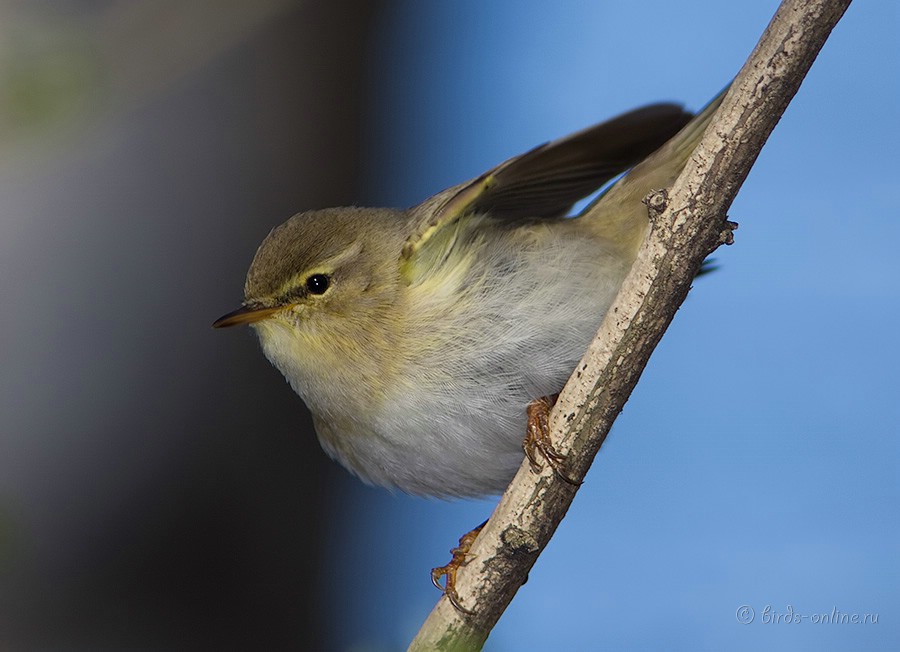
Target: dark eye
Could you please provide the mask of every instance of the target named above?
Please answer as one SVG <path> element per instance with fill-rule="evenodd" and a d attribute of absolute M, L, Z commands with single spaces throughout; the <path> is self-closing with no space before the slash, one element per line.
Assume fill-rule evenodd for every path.
<path fill-rule="evenodd" d="M 325 274 L 313 274 L 306 279 L 305 285 L 309 293 L 316 295 L 322 295 L 327 291 L 330 285 L 330 277 Z"/>

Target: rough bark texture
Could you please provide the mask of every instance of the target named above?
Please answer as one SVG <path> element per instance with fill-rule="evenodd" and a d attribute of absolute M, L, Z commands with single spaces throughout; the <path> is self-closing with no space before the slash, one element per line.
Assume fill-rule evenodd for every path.
<path fill-rule="evenodd" d="M 727 211 L 761 149 L 850 0 L 784 0 L 735 81 L 689 163 L 671 190 L 653 193 L 647 200 L 652 227 L 633 267 L 590 348 L 565 387 L 551 415 L 552 438 L 560 451 L 568 453 L 567 472 L 571 478 L 582 479 L 638 380 L 652 352 L 688 292 L 702 261 L 721 244 L 731 242 L 731 226 L 725 219 Z M 472 561 L 459 572 L 457 587 L 461 601 L 473 614 L 460 613 L 442 597 L 408 650 L 479 650 L 566 513 L 577 489 L 555 477 L 548 467 L 536 475 L 525 461 L 471 550 Z"/>

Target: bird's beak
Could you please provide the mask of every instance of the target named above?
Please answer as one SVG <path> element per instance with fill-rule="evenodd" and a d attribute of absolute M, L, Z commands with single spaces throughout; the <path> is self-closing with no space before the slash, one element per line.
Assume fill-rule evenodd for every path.
<path fill-rule="evenodd" d="M 263 307 L 253 304 L 249 304 L 235 310 L 224 315 L 215 321 L 212 325 L 213 328 L 222 328 L 252 323 L 260 321 L 283 309 L 283 306 L 269 307 Z"/>

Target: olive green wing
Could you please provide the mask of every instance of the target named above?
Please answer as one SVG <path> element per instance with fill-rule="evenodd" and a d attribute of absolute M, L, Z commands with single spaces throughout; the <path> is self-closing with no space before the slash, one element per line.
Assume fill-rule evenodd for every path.
<path fill-rule="evenodd" d="M 634 110 L 558 140 L 543 144 L 519 156 L 509 159 L 475 179 L 442 192 L 412 210 L 416 218 L 413 232 L 403 249 L 403 258 L 410 264 L 416 256 L 440 257 L 440 251 L 430 251 L 433 247 L 442 250 L 454 239 L 446 232 L 464 215 L 476 213 L 509 220 L 561 217 L 570 211 L 575 202 L 593 193 L 610 180 L 635 165 L 661 146 L 690 121 L 692 115 L 676 104 L 655 104 Z"/>

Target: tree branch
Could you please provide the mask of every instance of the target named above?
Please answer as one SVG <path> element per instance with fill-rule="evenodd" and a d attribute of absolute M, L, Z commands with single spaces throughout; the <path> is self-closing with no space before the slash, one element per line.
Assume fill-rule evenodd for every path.
<path fill-rule="evenodd" d="M 654 192 L 647 200 L 651 228 L 636 261 L 600 327 L 599 332 L 561 394 L 550 419 L 552 437 L 559 450 L 568 454 L 566 465 L 570 477 L 582 479 L 637 382 L 651 354 L 690 289 L 691 283 L 704 259 L 721 244 L 731 242 L 732 225 L 725 220 L 726 213 L 760 151 L 850 0 L 784 0 L 733 84 L 686 167 L 670 191 Z M 549 468 L 536 475 L 525 460 L 471 550 L 472 561 L 460 570 L 456 585 L 462 603 L 475 613 L 471 615 L 459 612 L 442 597 L 408 649 L 413 652 L 429 650 L 479 650 L 568 510 L 577 488 L 557 479 Z"/>

